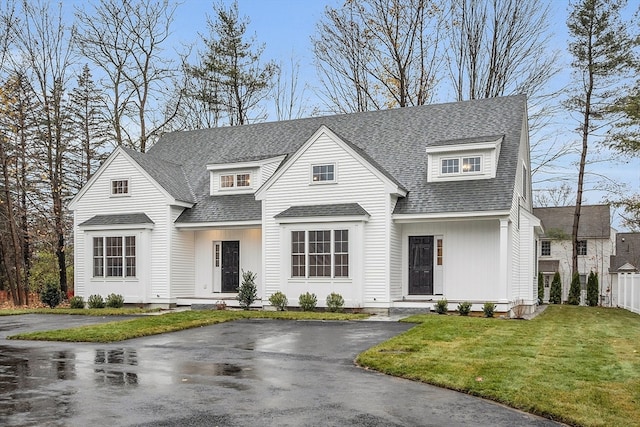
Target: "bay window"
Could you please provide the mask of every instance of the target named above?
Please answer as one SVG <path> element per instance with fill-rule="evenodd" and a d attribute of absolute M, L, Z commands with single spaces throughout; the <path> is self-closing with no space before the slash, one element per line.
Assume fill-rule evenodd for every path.
<path fill-rule="evenodd" d="M 93 237 L 93 277 L 136 277 L 136 240 L 135 236 L 101 236 L 99 237 Z"/>

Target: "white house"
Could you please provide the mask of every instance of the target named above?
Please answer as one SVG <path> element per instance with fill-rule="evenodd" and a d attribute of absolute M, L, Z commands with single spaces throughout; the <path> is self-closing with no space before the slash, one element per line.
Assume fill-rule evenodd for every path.
<path fill-rule="evenodd" d="M 610 258 L 615 252 L 615 242 L 616 230 L 611 227 L 610 205 L 582 205 L 578 233 L 578 269 L 582 290 L 582 303 L 586 303 L 586 286 L 587 278 L 590 272 L 598 273 L 600 292 L 600 303 L 604 305 L 610 305 L 611 299 L 611 285 L 609 272 Z M 539 241 L 539 271 L 543 274 L 545 291 L 544 302 L 548 301 L 551 282 L 555 273 L 559 271 L 562 283 L 562 302 L 567 300 L 571 282 L 573 245 L 571 236 L 572 232 L 575 206 L 564 206 L 562 207 L 540 207 L 533 210 L 535 216 L 541 220 L 545 232 Z"/>
<path fill-rule="evenodd" d="M 626 232 L 616 234 L 615 254 L 610 257 L 610 265 L 609 270 L 611 282 L 609 288 L 611 295 L 611 305 L 615 307 L 624 307 L 636 312 L 640 312 L 640 233 Z"/>
<path fill-rule="evenodd" d="M 70 204 L 74 213 L 75 295 L 120 293 L 128 304 L 175 305 L 234 300 L 242 270 L 256 272 L 261 307 L 276 290 L 284 292 L 294 307 L 301 292 L 316 293 L 320 307 L 330 292 L 341 293 L 348 307 L 389 310 L 432 307 L 435 301 L 447 298 L 451 310 L 461 301 L 471 301 L 477 311 L 484 302 L 494 302 L 505 312 L 517 301 L 532 310 L 536 303 L 536 245 L 541 223 L 532 214 L 526 97 L 509 97 L 182 132 L 166 133 L 145 155 L 119 146 Z"/>

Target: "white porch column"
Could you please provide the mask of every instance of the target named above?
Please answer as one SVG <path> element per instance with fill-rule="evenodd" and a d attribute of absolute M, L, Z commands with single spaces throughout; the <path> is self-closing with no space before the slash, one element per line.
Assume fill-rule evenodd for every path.
<path fill-rule="evenodd" d="M 509 219 L 500 219 L 499 252 L 499 272 L 498 270 L 499 298 L 500 301 L 508 302 L 510 295 L 508 288 L 509 262 Z"/>

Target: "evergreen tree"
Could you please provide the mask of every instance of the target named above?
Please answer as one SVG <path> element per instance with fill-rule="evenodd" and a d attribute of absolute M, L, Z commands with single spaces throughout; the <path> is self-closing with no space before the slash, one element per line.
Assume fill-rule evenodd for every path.
<path fill-rule="evenodd" d="M 560 304 L 562 299 L 562 287 L 561 280 L 559 272 L 556 272 L 554 275 L 551 286 L 550 291 L 549 303 L 556 304 Z"/>
<path fill-rule="evenodd" d="M 597 306 L 598 304 L 599 291 L 598 274 L 591 271 L 588 277 L 587 286 L 587 304 L 590 306 Z"/>
<path fill-rule="evenodd" d="M 570 286 L 568 298 L 568 304 L 573 305 L 580 305 L 581 287 L 579 273 L 575 272 L 572 276 L 572 280 Z"/>
<path fill-rule="evenodd" d="M 538 289 L 538 301 L 541 305 L 544 301 L 544 280 L 543 275 L 540 271 L 538 274 L 538 279 L 537 283 Z"/>
<path fill-rule="evenodd" d="M 260 103 L 269 95 L 270 86 L 277 69 L 276 63 L 270 61 L 263 65 L 260 60 L 265 45 L 255 45 L 255 36 L 245 42 L 245 35 L 249 21 L 246 17 L 240 18 L 237 1 L 228 9 L 222 4 L 214 6 L 215 20 L 208 19 L 210 38 L 205 40 L 208 50 L 204 55 L 200 65 L 188 67 L 188 71 L 195 80 L 207 85 L 208 91 L 204 92 L 199 90 L 187 95 L 195 97 L 206 105 L 211 105 L 210 110 L 222 112 L 230 126 L 246 124 L 252 121 L 264 118 L 266 114 Z"/>

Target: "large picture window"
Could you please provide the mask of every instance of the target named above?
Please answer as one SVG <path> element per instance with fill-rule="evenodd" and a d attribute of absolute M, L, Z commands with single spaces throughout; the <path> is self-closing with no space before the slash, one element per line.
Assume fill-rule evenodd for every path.
<path fill-rule="evenodd" d="M 348 230 L 312 230 L 308 231 L 291 231 L 291 277 L 349 277 L 349 235 Z"/>
<path fill-rule="evenodd" d="M 135 236 L 103 236 L 103 237 L 93 237 L 93 277 L 136 277 L 136 241 Z"/>

